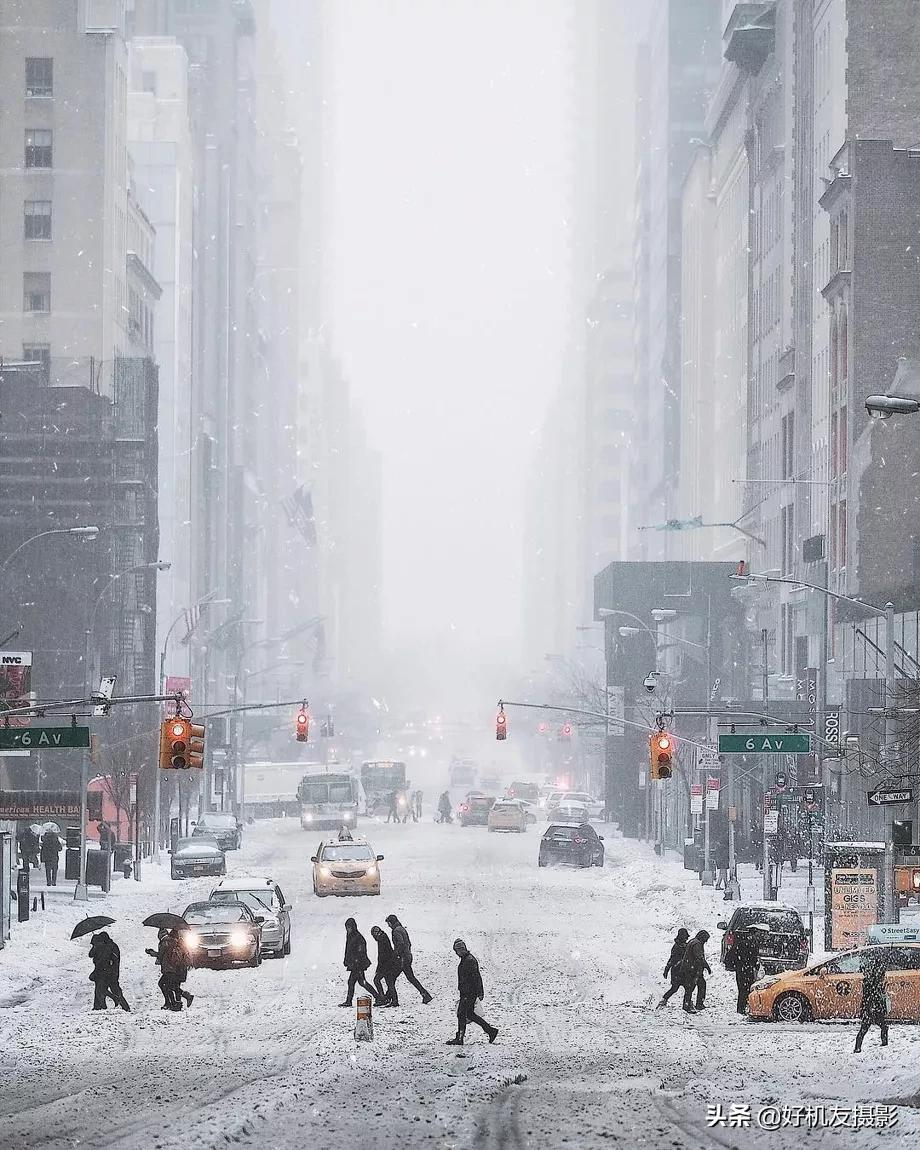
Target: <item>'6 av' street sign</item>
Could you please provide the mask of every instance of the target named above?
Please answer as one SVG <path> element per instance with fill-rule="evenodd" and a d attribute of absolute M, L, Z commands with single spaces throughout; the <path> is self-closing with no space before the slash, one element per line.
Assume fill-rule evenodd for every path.
<path fill-rule="evenodd" d="M 88 748 L 90 744 L 90 729 L 86 726 L 34 726 L 26 728 L 0 728 L 0 753 L 9 750 L 37 750 L 67 748 Z"/>
<path fill-rule="evenodd" d="M 803 754 L 811 752 L 811 738 L 809 733 L 787 732 L 736 734 L 720 734 L 718 740 L 718 749 L 720 754 L 754 754 L 767 753 Z"/>

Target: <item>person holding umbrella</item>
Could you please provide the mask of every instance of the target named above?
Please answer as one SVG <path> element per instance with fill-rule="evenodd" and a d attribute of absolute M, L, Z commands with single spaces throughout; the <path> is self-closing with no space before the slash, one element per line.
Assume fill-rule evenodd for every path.
<path fill-rule="evenodd" d="M 62 848 L 58 833 L 49 827 L 42 836 L 40 851 L 41 861 L 45 864 L 47 886 L 56 886 L 59 856 Z"/>
<path fill-rule="evenodd" d="M 157 912 L 144 920 L 143 926 L 159 928 L 157 951 L 146 947 L 145 952 L 155 959 L 162 971 L 158 984 L 164 997 L 163 1008 L 181 1012 L 183 998 L 190 1007 L 195 997 L 181 988 L 188 975 L 188 962 L 180 931 L 188 925 L 183 918 L 170 912 Z"/>
<path fill-rule="evenodd" d="M 105 930 L 93 935 L 89 955 L 93 962 L 93 973 L 89 976 L 95 987 L 93 1010 L 106 1010 L 106 997 L 111 997 L 114 1003 L 126 1011 L 130 1011 L 130 1007 L 124 996 L 119 982 L 120 970 L 120 949 Z"/>

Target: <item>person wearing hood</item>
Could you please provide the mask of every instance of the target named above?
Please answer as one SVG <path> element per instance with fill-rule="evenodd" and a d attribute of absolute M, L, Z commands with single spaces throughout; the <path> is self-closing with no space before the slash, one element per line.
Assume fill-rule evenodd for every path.
<path fill-rule="evenodd" d="M 26 826 L 24 830 L 19 834 L 18 839 L 22 857 L 23 867 L 27 869 L 39 866 L 40 840 L 31 826 Z"/>
<path fill-rule="evenodd" d="M 337 837 L 339 842 L 353 842 L 353 837 L 349 828 L 344 824 L 342 824 Z"/>
<path fill-rule="evenodd" d="M 684 991 L 682 1007 L 686 1012 L 691 1013 L 704 1008 L 706 990 L 705 973 L 712 974 L 711 969 L 705 956 L 704 948 L 710 937 L 707 931 L 701 930 L 688 943 L 678 967 L 679 979 Z M 696 1006 L 694 1009 L 693 998 L 694 989 L 696 993 Z"/>
<path fill-rule="evenodd" d="M 757 977 L 760 964 L 760 954 L 761 936 L 764 930 L 769 930 L 764 924 L 755 923 L 747 928 L 735 932 L 731 946 L 726 953 L 725 960 L 727 969 L 734 970 L 737 988 L 737 1013 L 745 1014 L 749 993 Z"/>
<path fill-rule="evenodd" d="M 375 989 L 380 999 L 381 1006 L 396 1008 L 399 1004 L 395 982 L 400 972 L 400 964 L 389 938 L 383 929 L 375 925 L 370 931 L 377 944 L 377 964 L 373 980 Z"/>
<path fill-rule="evenodd" d="M 664 979 L 670 978 L 671 985 L 669 990 L 665 992 L 658 1005 L 665 1006 L 669 1000 L 682 986 L 678 970 L 685 953 L 689 938 L 689 931 L 683 927 L 677 931 L 663 974 Z"/>
<path fill-rule="evenodd" d="M 420 993 L 423 1005 L 432 1002 L 432 996 L 417 979 L 413 971 L 413 957 L 410 937 L 406 929 L 395 915 L 391 914 L 384 919 L 392 931 L 393 950 L 398 964 L 397 979 L 400 973 L 405 974 L 407 981 Z"/>
<path fill-rule="evenodd" d="M 158 950 L 146 949 L 146 953 L 154 957 L 161 970 L 161 975 L 158 984 L 164 997 L 163 1009 L 182 1011 L 183 998 L 190 1007 L 195 997 L 182 989 L 182 984 L 187 977 L 188 969 L 185 952 L 178 931 L 165 928 L 159 932 Z"/>
<path fill-rule="evenodd" d="M 871 1025 L 876 1024 L 880 1029 L 882 1046 L 888 1046 L 888 1009 L 885 982 L 886 974 L 884 958 L 879 952 L 870 950 L 862 956 L 861 962 L 862 984 L 862 998 L 860 1010 L 860 1025 L 857 1033 L 854 1053 L 861 1052 L 863 1041 Z"/>
<path fill-rule="evenodd" d="M 373 988 L 366 980 L 365 973 L 371 964 L 368 954 L 366 938 L 359 932 L 355 918 L 348 918 L 345 923 L 346 939 L 343 964 L 349 972 L 346 1000 L 338 1005 L 345 1007 L 352 1006 L 355 987 L 359 985 L 366 989 L 372 997 L 376 1006 L 380 1006 L 382 1001 Z"/>
<path fill-rule="evenodd" d="M 463 939 L 456 939 L 453 945 L 453 950 L 459 959 L 458 970 L 458 979 L 459 1001 L 457 1011 L 458 1028 L 454 1038 L 447 1041 L 446 1045 L 463 1045 L 467 1023 L 473 1022 L 482 1028 L 487 1035 L 490 1044 L 494 1042 L 499 1030 L 487 1022 L 476 1012 L 476 1006 L 485 995 L 478 960 L 470 953 Z"/>
<path fill-rule="evenodd" d="M 438 817 L 437 821 L 440 823 L 447 823 L 452 822 L 451 802 L 449 792 L 444 790 L 439 798 L 438 807 Z"/>
<path fill-rule="evenodd" d="M 49 828 L 42 834 L 40 854 L 46 870 L 46 883 L 48 887 L 57 885 L 57 877 L 59 856 L 62 850 L 59 835 Z"/>
<path fill-rule="evenodd" d="M 106 998 L 111 997 L 115 1003 L 125 1011 L 130 1011 L 130 1007 L 125 999 L 119 983 L 120 969 L 120 949 L 107 933 L 103 931 L 93 935 L 88 956 L 93 960 L 93 971 L 89 977 L 95 986 L 93 1010 L 106 1010 Z"/>

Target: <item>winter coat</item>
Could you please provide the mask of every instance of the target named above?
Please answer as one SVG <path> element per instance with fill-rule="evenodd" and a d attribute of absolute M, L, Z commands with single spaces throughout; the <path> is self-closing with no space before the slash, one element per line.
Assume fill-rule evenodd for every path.
<path fill-rule="evenodd" d="M 868 957 L 865 961 L 862 968 L 863 977 L 862 1000 L 860 1011 L 860 1019 L 874 1021 L 887 1018 L 887 1001 L 885 987 L 885 981 L 886 973 L 882 959 L 873 955 Z"/>
<path fill-rule="evenodd" d="M 444 792 L 439 799 L 438 808 L 439 813 L 443 815 L 451 814 L 451 803 L 450 798 L 447 792 Z"/>
<path fill-rule="evenodd" d="M 682 929 L 678 933 L 674 940 L 666 966 L 663 973 L 663 977 L 667 978 L 669 974 L 676 973 L 678 967 L 685 953 L 688 943 L 689 935 L 686 930 Z"/>
<path fill-rule="evenodd" d="M 382 930 L 374 935 L 377 945 L 377 972 L 382 975 L 396 974 L 401 970 L 401 964 L 387 935 Z"/>
<path fill-rule="evenodd" d="M 715 843 L 712 849 L 713 864 L 716 869 L 725 870 L 728 866 L 728 842 L 719 840 Z"/>
<path fill-rule="evenodd" d="M 93 936 L 89 956 L 93 962 L 93 972 L 90 977 L 92 981 L 102 981 L 110 984 L 119 982 L 120 968 L 120 950 L 117 945 L 106 932 L 101 932 Z"/>
<path fill-rule="evenodd" d="M 484 992 L 478 960 L 468 951 L 459 961 L 458 970 L 458 987 L 460 998 L 473 1000 L 483 998 Z"/>
<path fill-rule="evenodd" d="M 410 937 L 406 929 L 395 916 L 391 916 L 386 920 L 391 927 L 394 952 L 401 964 L 412 965 L 412 950 Z"/>
<path fill-rule="evenodd" d="M 760 964 L 760 940 L 758 936 L 759 932 L 751 930 L 741 930 L 735 934 L 733 942 L 726 955 L 726 967 L 737 972 L 755 972 Z"/>
<path fill-rule="evenodd" d="M 704 971 L 711 974 L 711 969 L 706 959 L 704 951 L 705 942 L 708 941 L 708 933 L 700 932 L 688 943 L 682 959 L 678 967 L 678 974 L 683 985 L 695 985 L 703 975 Z M 700 937 L 705 934 L 705 938 Z"/>
<path fill-rule="evenodd" d="M 356 929 L 346 934 L 346 940 L 344 956 L 344 965 L 346 969 L 362 973 L 368 969 L 371 964 L 367 950 L 367 943 L 365 937 Z"/>
<path fill-rule="evenodd" d="M 31 828 L 28 828 L 19 835 L 19 841 L 23 857 L 37 855 L 40 845 L 39 838 Z"/>
<path fill-rule="evenodd" d="M 41 839 L 41 850 L 40 855 L 42 863 L 49 863 L 56 864 L 61 850 L 60 840 L 58 836 L 55 832 L 48 830 L 43 835 Z"/>
<path fill-rule="evenodd" d="M 180 981 L 184 981 L 188 973 L 187 961 L 184 949 L 179 939 L 171 935 L 167 935 L 160 942 L 158 949 L 158 960 L 163 974 L 172 975 Z"/>

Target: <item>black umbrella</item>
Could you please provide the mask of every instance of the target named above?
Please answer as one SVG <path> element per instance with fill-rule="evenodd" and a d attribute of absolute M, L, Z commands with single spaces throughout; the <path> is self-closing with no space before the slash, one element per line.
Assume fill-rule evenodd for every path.
<path fill-rule="evenodd" d="M 180 916 L 170 912 L 156 912 L 143 921 L 143 925 L 147 927 L 161 928 L 178 928 L 187 927 L 188 923 Z"/>
<path fill-rule="evenodd" d="M 90 916 L 81 921 L 75 926 L 71 935 L 71 940 L 79 938 L 113 924 L 116 920 L 106 916 Z"/>

